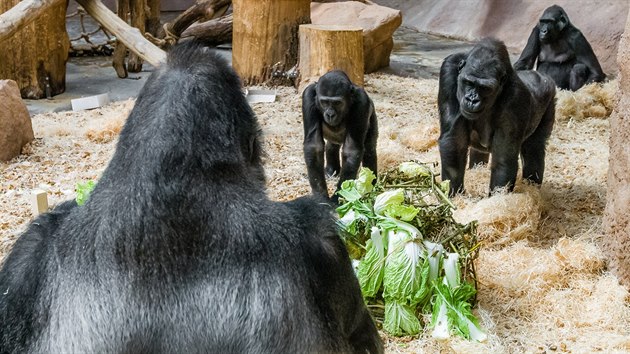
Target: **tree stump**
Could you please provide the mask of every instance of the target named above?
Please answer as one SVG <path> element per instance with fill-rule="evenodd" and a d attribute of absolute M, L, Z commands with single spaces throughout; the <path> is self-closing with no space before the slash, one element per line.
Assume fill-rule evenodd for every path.
<path fill-rule="evenodd" d="M 300 24 L 310 23 L 310 0 L 233 0 L 233 66 L 245 85 L 261 84 L 270 80 L 274 75 L 281 76 L 285 74 L 297 64 L 298 54 L 298 28 Z"/>
<path fill-rule="evenodd" d="M 609 258 L 609 269 L 618 276 L 621 283 L 630 289 L 630 151 L 627 144 L 630 137 L 630 90 L 630 16 L 629 14 L 619 46 L 617 59 L 620 72 L 618 101 L 614 110 L 610 117 L 610 153 L 607 183 L 607 202 L 603 224 L 606 235 L 603 239 L 603 246 L 605 253 Z"/>
<path fill-rule="evenodd" d="M 344 71 L 355 85 L 364 86 L 364 54 L 362 29 L 358 27 L 327 25 L 300 25 L 300 35 L 299 70 L 300 74 L 299 87 L 300 92 L 309 84 L 318 80 L 320 76 L 332 70 L 336 69 Z"/>
<path fill-rule="evenodd" d="M 62 1 L 53 5 L 42 15 L 18 31 L 10 38 L 0 41 L 0 78 L 13 80 L 17 82 L 22 98 L 37 99 L 46 97 L 48 91 L 48 95 L 56 95 L 65 92 L 66 63 L 70 44 L 66 29 L 66 16 L 67 1 Z M 20 0 L 2 0 L 0 4 L 0 13 L 4 13 L 20 2 Z"/>

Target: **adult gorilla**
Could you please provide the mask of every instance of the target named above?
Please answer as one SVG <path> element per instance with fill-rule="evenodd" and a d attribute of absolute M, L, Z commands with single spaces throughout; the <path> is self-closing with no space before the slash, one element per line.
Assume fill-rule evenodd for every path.
<path fill-rule="evenodd" d="M 80 207 L 70 202 L 35 220 L 17 242 L 0 272 L 0 353 L 213 353 L 382 352 L 382 345 L 373 322 L 365 306 L 345 248 L 337 235 L 329 205 L 307 197 L 284 204 L 266 199 L 259 126 L 240 89 L 239 79 L 221 58 L 193 42 L 174 47 L 165 66 L 152 75 L 141 92 L 121 135 L 113 158 L 86 204 Z"/>
<path fill-rule="evenodd" d="M 606 77 L 590 45 L 580 30 L 573 26 L 563 8 L 555 5 L 546 9 L 539 20 L 539 24 L 534 27 L 526 45 L 519 59 L 514 65 L 515 70 L 531 70 L 537 60 L 537 71 L 547 74 L 552 77 L 558 87 L 575 91 L 586 84 L 604 81 Z"/>
<path fill-rule="evenodd" d="M 506 186 L 511 192 L 516 181 L 519 152 L 523 163 L 523 177 L 535 183 L 542 183 L 544 170 L 545 144 L 552 131 L 555 113 L 555 85 L 549 76 L 532 71 L 515 71 L 510 64 L 508 53 L 503 43 L 492 39 L 484 39 L 469 52 L 450 55 L 443 61 L 440 73 L 438 99 L 441 132 L 439 140 L 439 147 L 443 180 L 450 180 L 450 195 L 464 191 L 464 175 L 468 152 L 470 146 L 470 166 L 480 163 L 487 163 L 492 153 L 490 191 Z"/>

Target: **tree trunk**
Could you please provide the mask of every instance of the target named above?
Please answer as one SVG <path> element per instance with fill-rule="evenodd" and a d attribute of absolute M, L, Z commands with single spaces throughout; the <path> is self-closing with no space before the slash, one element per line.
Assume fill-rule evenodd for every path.
<path fill-rule="evenodd" d="M 334 69 L 343 70 L 355 85 L 364 86 L 364 69 L 363 38 L 362 29 L 358 27 L 323 25 L 300 25 L 300 32 L 299 73 L 300 71 L 299 88 L 300 92 L 309 84 L 318 80 L 320 76 Z"/>
<path fill-rule="evenodd" d="M 65 19 L 67 0 L 56 2 L 48 7 L 45 12 L 36 18 L 29 25 L 24 22 L 17 25 L 21 28 L 10 37 L 0 41 L 0 78 L 13 80 L 17 82 L 22 97 L 32 99 L 45 98 L 48 90 L 49 95 L 55 95 L 65 92 L 66 62 L 68 58 L 69 40 L 66 30 Z M 0 5 L 0 13 L 5 13 L 20 2 L 19 0 L 1 0 Z"/>
<path fill-rule="evenodd" d="M 203 42 L 207 45 L 214 46 L 224 43 L 228 43 L 232 41 L 232 30 L 233 18 L 232 14 L 230 14 L 219 18 L 196 24 L 194 24 L 185 30 L 181 35 L 182 38 L 189 37 L 194 37 L 198 40 Z"/>
<path fill-rule="evenodd" d="M 10 37 L 22 28 L 36 19 L 42 14 L 49 11 L 52 6 L 58 5 L 66 0 L 23 0 L 7 11 L 0 15 L 0 42 Z"/>
<path fill-rule="evenodd" d="M 613 112 L 610 117 L 610 142 L 607 201 L 604 218 L 604 229 L 607 235 L 603 240 L 604 251 L 609 257 L 609 269 L 618 276 L 621 283 L 630 289 L 630 150 L 628 150 L 628 142 L 630 138 L 630 91 L 630 16 L 629 14 L 619 46 L 617 59 L 620 72 L 620 82 L 618 94 L 619 99 Z"/>
<path fill-rule="evenodd" d="M 146 0 L 130 0 L 131 20 L 131 26 L 137 28 L 144 37 L 146 20 L 145 8 Z M 128 58 L 127 67 L 127 71 L 136 73 L 142 71 L 142 67 L 143 61 L 138 55 L 134 53 L 130 53 Z"/>
<path fill-rule="evenodd" d="M 114 52 L 112 56 L 112 64 L 119 78 L 127 78 L 128 76 L 127 66 L 126 64 L 127 50 L 126 46 L 119 40 L 116 40 L 116 46 Z M 126 23 L 128 23 L 129 11 L 129 0 L 117 0 L 117 13 L 120 19 Z"/>
<path fill-rule="evenodd" d="M 146 14 L 146 28 L 145 26 L 146 31 L 155 37 L 159 36 L 162 29 L 161 26 L 160 16 L 161 10 L 161 0 L 147 0 L 148 11 Z"/>
<path fill-rule="evenodd" d="M 275 75 L 284 75 L 297 64 L 298 54 L 298 28 L 300 24 L 310 23 L 310 0 L 233 0 L 233 67 L 242 79 L 245 85 L 253 85 L 268 82 Z"/>

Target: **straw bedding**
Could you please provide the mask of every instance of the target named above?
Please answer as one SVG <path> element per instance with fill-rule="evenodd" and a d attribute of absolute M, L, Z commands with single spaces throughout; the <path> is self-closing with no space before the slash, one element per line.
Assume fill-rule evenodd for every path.
<path fill-rule="evenodd" d="M 613 107 L 617 81 L 601 85 L 591 85 L 575 93 L 559 91 L 556 124 L 547 149 L 545 180 L 541 189 L 519 182 L 513 194 L 502 193 L 488 198 L 489 169 L 482 166 L 466 172 L 467 194 L 455 198 L 456 216 L 461 221 L 477 219 L 483 247 L 476 265 L 480 286 L 477 313 L 490 338 L 486 343 L 472 343 L 460 339 L 438 342 L 430 338 L 429 332 L 413 338 L 393 338 L 384 335 L 387 351 L 393 353 L 557 353 L 630 352 L 630 310 L 627 291 L 606 271 L 605 258 L 599 245 L 602 237 L 601 219 L 606 200 L 606 175 L 608 167 L 608 116 Z M 31 218 L 28 195 L 33 188 L 47 189 L 51 205 L 73 197 L 75 182 L 98 178 L 112 155 L 120 128 L 133 105 L 131 100 L 112 104 L 99 110 L 36 115 L 32 118 L 36 140 L 25 148 L 22 155 L 0 166 L 0 257 L 4 256 Z M 440 161 L 436 142 L 439 132 L 437 106 L 437 81 L 402 78 L 378 73 L 366 76 L 366 89 L 374 101 L 379 119 L 379 169 L 385 169 L 410 159 L 431 163 Z M 264 132 L 268 194 L 273 200 L 290 200 L 310 192 L 303 159 L 300 97 L 293 88 L 278 88 L 277 102 L 254 106 Z M 336 181 L 331 179 L 329 186 L 331 191 Z"/>

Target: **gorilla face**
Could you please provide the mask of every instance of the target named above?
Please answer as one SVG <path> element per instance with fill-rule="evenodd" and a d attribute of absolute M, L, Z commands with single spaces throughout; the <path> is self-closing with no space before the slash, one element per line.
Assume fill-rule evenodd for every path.
<path fill-rule="evenodd" d="M 337 72 L 333 71 L 322 76 L 317 84 L 316 89 L 317 98 L 316 102 L 326 124 L 335 127 L 342 123 L 344 119 L 348 114 L 348 110 L 351 104 L 352 85 L 345 74 L 341 75 Z"/>
<path fill-rule="evenodd" d="M 480 50 L 473 50 L 468 56 L 467 60 L 460 64 L 461 69 L 458 78 L 457 93 L 457 97 L 459 101 L 461 114 L 467 119 L 474 120 L 483 115 L 494 105 L 495 101 L 501 90 L 506 71 L 501 60 L 498 60 L 494 54 Z"/>
<path fill-rule="evenodd" d="M 539 21 L 538 27 L 539 31 L 539 40 L 543 43 L 552 43 L 558 39 L 560 34 L 569 22 L 568 17 L 562 8 L 554 5 L 546 9 Z"/>

